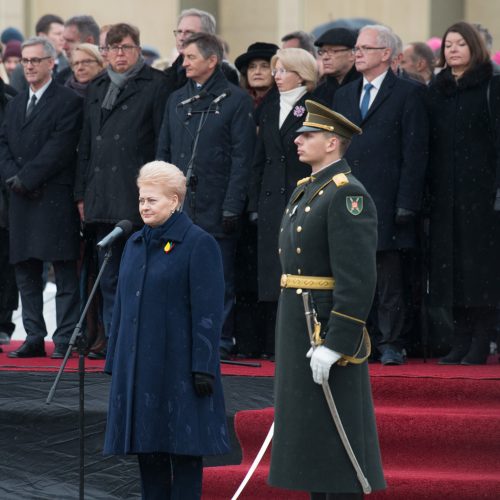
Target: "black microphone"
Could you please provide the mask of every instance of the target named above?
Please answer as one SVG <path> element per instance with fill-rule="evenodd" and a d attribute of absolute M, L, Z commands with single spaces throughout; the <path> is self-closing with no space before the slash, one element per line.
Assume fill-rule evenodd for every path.
<path fill-rule="evenodd" d="M 189 98 L 182 101 L 177 104 L 177 107 L 185 106 L 186 105 L 196 101 L 206 96 L 207 94 L 206 90 L 201 90 L 201 92 Z"/>
<path fill-rule="evenodd" d="M 97 244 L 97 248 L 103 249 L 107 247 L 112 245 L 116 240 L 122 237 L 127 237 L 132 231 L 133 227 L 132 223 L 128 220 L 123 220 L 118 222 L 112 231 L 107 235 L 99 242 Z"/>
<path fill-rule="evenodd" d="M 223 91 L 223 93 L 218 96 L 212 101 L 210 105 L 216 104 L 215 105 L 215 113 L 216 115 L 220 114 L 219 109 L 219 103 L 226 98 L 231 95 L 231 90 L 228 88 Z"/>
<path fill-rule="evenodd" d="M 221 94 L 213 100 L 211 104 L 216 104 L 216 105 L 223 100 L 231 95 L 231 90 L 228 88 L 224 90 L 222 94 Z"/>

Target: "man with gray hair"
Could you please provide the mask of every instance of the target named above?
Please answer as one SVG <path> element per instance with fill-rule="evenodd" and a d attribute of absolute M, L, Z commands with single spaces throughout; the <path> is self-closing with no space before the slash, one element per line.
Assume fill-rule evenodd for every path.
<path fill-rule="evenodd" d="M 79 316 L 79 290 L 76 261 L 79 256 L 79 226 L 78 213 L 72 197 L 76 163 L 76 151 L 82 123 L 82 101 L 71 89 L 61 86 L 54 81 L 52 75 L 56 52 L 52 44 L 44 37 L 33 37 L 23 43 L 21 61 L 29 88 L 10 101 L 6 110 L 5 120 L 0 132 L 0 175 L 10 192 L 9 224 L 10 228 L 10 260 L 15 266 L 16 279 L 22 302 L 23 324 L 28 336 L 20 348 L 7 354 L 12 358 L 45 357 L 44 338 L 47 334 L 43 313 L 43 295 L 42 270 L 44 262 L 53 262 L 57 290 L 56 297 L 57 327 L 53 337 L 55 348 L 51 358 L 63 358 L 67 350 L 70 338 Z"/>
<path fill-rule="evenodd" d="M 185 85 L 188 80 L 183 64 L 183 53 L 185 40 L 195 33 L 207 33 L 212 35 L 216 35 L 216 21 L 213 15 L 208 12 L 193 8 L 182 11 L 178 19 L 177 27 L 174 31 L 176 46 L 179 56 L 165 72 L 168 79 L 167 83 L 168 93 L 169 94 Z M 239 78 L 235 69 L 225 61 L 221 61 L 221 68 L 229 82 L 239 86 Z"/>
<path fill-rule="evenodd" d="M 234 265 L 236 244 L 239 234 L 239 221 L 244 209 L 255 141 L 255 124 L 252 114 L 253 104 L 248 94 L 240 88 L 228 82 L 220 67 L 223 55 L 222 45 L 215 35 L 204 33 L 195 33 L 185 40 L 182 49 L 184 58 L 183 65 L 188 80 L 186 84 L 171 95 L 166 107 L 159 139 L 157 158 L 174 164 L 182 170 L 188 179 L 188 188 L 184 209 L 193 221 L 215 237 L 220 247 L 224 267 L 225 289 L 225 306 L 224 325 L 221 342 L 221 357 L 227 358 L 234 345 L 232 311 L 235 298 Z"/>
<path fill-rule="evenodd" d="M 397 50 L 397 39 L 389 28 L 379 25 L 368 25 L 361 29 L 354 48 L 356 69 L 362 74 L 363 78 L 338 89 L 334 98 L 334 109 L 362 128 L 363 134 L 354 137 L 346 156 L 354 175 L 363 183 L 374 200 L 378 212 L 377 293 L 372 314 L 373 343 L 378 349 L 381 362 L 386 365 L 404 364 L 404 351 L 403 330 L 406 315 L 405 296 L 407 292 L 403 284 L 402 256 L 404 251 L 416 249 L 416 219 L 420 209 L 428 154 L 428 120 L 425 108 L 425 86 L 396 76 L 390 67 Z"/>

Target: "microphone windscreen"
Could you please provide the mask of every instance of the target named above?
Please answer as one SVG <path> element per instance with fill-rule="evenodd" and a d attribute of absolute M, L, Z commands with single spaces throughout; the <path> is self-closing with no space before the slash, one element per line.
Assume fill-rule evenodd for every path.
<path fill-rule="evenodd" d="M 123 220 L 119 222 L 118 222 L 115 227 L 122 229 L 124 236 L 127 236 L 132 232 L 133 226 L 132 222 L 128 220 Z"/>

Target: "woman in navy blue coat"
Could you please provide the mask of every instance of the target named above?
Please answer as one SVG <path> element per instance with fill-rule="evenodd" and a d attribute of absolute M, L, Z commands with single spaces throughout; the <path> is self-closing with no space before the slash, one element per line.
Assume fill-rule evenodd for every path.
<path fill-rule="evenodd" d="M 219 362 L 219 343 L 223 314 L 224 286 L 221 256 L 215 239 L 193 223 L 179 208 L 185 196 L 185 177 L 176 166 L 157 161 L 144 165 L 138 177 L 140 214 L 146 226 L 128 240 L 122 258 L 108 353 L 105 370 L 112 378 L 104 454 L 137 454 L 141 473 L 143 499 L 172 498 L 197 499 L 201 497 L 202 471 L 202 456 L 227 453 L 229 446 Z"/>

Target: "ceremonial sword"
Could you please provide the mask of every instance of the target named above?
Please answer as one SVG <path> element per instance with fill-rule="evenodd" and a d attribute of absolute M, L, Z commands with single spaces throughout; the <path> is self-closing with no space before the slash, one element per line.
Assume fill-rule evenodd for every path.
<path fill-rule="evenodd" d="M 371 493 L 372 489 L 359 464 L 347 436 L 334 401 L 328 381 L 327 379 L 321 383 L 324 394 L 327 403 L 338 433 L 343 445 L 354 468 L 359 482 L 365 494 Z M 318 323 L 315 313 L 310 306 L 310 292 L 304 291 L 302 295 L 306 319 L 307 329 L 312 350 L 319 346 L 315 339 L 315 327 Z"/>

